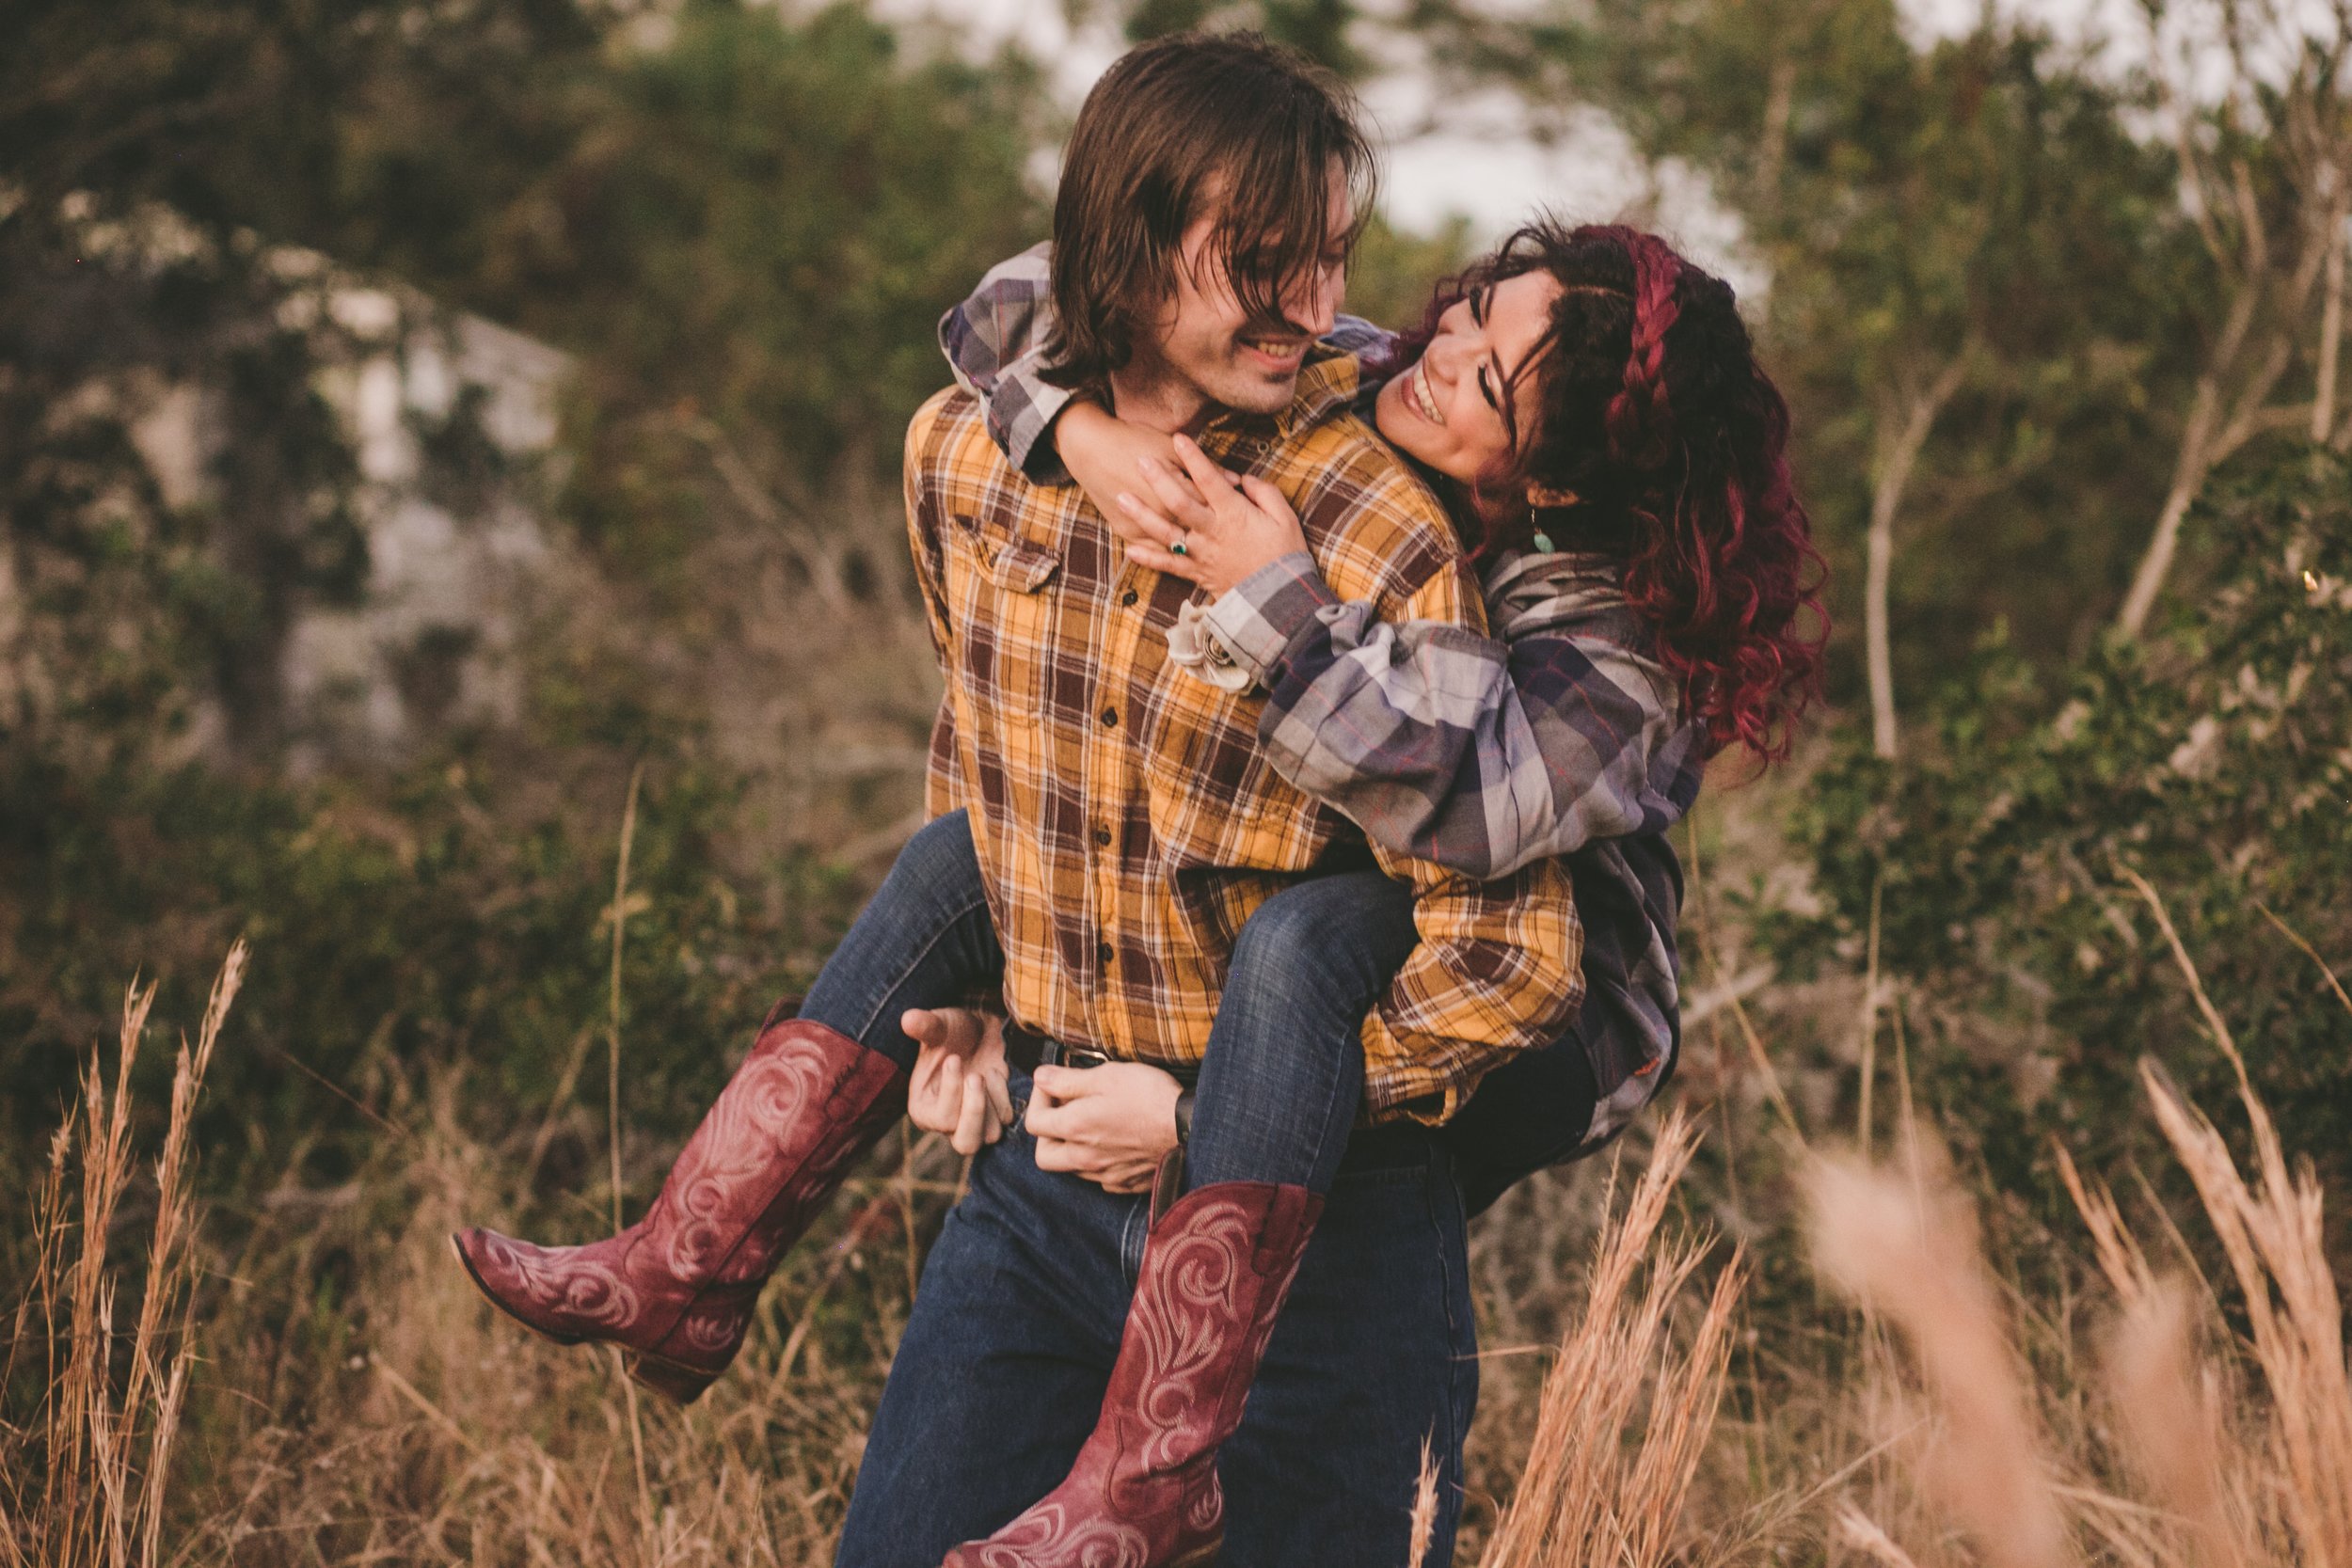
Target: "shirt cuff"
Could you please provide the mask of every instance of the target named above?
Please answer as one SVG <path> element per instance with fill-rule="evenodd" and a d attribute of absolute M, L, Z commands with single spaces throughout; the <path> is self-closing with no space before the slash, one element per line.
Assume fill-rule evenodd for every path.
<path fill-rule="evenodd" d="M 1238 661 L 1218 639 L 1207 632 L 1205 608 L 1197 601 L 1187 601 L 1181 609 L 1176 623 L 1168 629 L 1167 643 L 1170 661 L 1189 673 L 1221 690 L 1236 696 L 1250 689 L 1257 676 Z"/>
<path fill-rule="evenodd" d="M 1007 434 L 1007 453 L 1013 466 L 1033 483 L 1051 486 L 1072 483 L 1052 436 L 1052 427 L 1073 398 L 1073 392 L 1038 382 L 1029 388 L 1030 403 L 1023 417 L 1013 421 Z"/>
<path fill-rule="evenodd" d="M 1216 599 L 1206 611 L 1206 626 L 1254 679 L 1263 685 L 1297 633 L 1316 620 L 1320 610 L 1342 602 L 1325 581 L 1311 554 L 1297 550 L 1263 567 Z"/>

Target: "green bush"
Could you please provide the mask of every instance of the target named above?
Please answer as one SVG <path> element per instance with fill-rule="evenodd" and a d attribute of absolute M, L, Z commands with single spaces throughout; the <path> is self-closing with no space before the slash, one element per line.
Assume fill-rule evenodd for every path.
<path fill-rule="evenodd" d="M 135 974 L 163 983 L 158 1017 L 193 1018 L 228 942 L 243 934 L 255 951 L 235 1029 L 207 1091 L 207 1179 L 228 1182 L 245 1159 L 268 1165 L 307 1142 L 315 1160 L 335 1161 L 339 1133 L 380 1127 L 430 1067 L 455 1064 L 468 1070 L 472 1130 L 493 1139 L 546 1116 L 566 1062 L 589 1050 L 579 1095 L 600 1103 L 609 1001 L 612 882 L 625 779 L 583 780 L 597 809 L 507 823 L 485 805 L 512 788 L 484 763 L 421 769 L 387 786 L 255 784 L 203 768 L 85 774 L 18 754 L 0 776 L 0 1074 L 9 1085 L 8 1145 L 31 1157 L 40 1152 L 90 1047 L 110 1037 L 124 987 Z M 685 1126 L 723 1079 L 771 1000 L 802 985 L 855 905 L 848 879 L 811 861 L 782 864 L 763 889 L 723 867 L 713 842 L 727 815 L 729 784 L 687 757 L 673 757 L 648 768 L 632 846 L 623 1014 L 628 1118 L 656 1136 Z"/>
<path fill-rule="evenodd" d="M 303 1138 L 372 1125 L 423 1064 L 468 1064 L 484 1134 L 537 1123 L 565 1065 L 605 1016 L 614 848 L 631 758 L 648 757 L 624 986 L 631 1118 L 658 1133 L 700 1107 L 762 1009 L 827 951 L 857 893 L 848 875 L 805 856 L 770 864 L 705 707 L 714 660 L 739 669 L 752 569 L 822 556 L 852 583 L 851 613 L 902 620 L 896 475 L 904 420 L 943 381 L 931 321 L 990 262 L 1041 233 L 1042 211 L 1025 171 L 1044 112 L 1030 66 L 902 53 L 892 31 L 850 4 L 792 15 L 728 0 L 696 0 L 639 29 L 558 0 L 508 0 L 431 12 L 371 3 L 317 17 L 237 0 L 205 20 L 147 2 L 46 16 L 0 66 L 9 165 L 0 183 L 0 1050 L 8 1168 L 31 1161 L 135 972 L 166 985 L 158 1017 L 191 1017 L 229 941 L 254 941 L 254 971 L 209 1099 L 208 1146 L 275 1158 Z M 371 578 L 357 463 L 320 387 L 321 343 L 290 327 L 270 246 L 312 245 L 361 277 L 395 279 L 553 342 L 575 356 L 551 532 L 585 559 L 582 578 L 552 578 L 526 641 L 526 710 L 512 734 L 436 734 L 390 772 L 330 754 L 328 778 L 292 777 L 282 659 L 298 611 L 361 599 Z M 132 428 L 142 389 L 169 385 L 213 395 L 230 437 L 191 500 L 152 473 Z M 494 459 L 467 404 L 424 436 L 434 498 L 471 518 Z M 147 236 L 94 250 L 94 232 Z"/>
<path fill-rule="evenodd" d="M 2167 626 L 2143 642 L 2104 644 L 2055 685 L 2046 685 L 1996 636 L 1936 703 L 1931 730 L 1897 766 L 1873 758 L 1858 735 L 1820 778 L 1806 824 L 1827 914 L 1780 928 L 1784 955 L 1801 963 L 1863 942 L 1879 888 L 1883 965 L 1916 984 L 1915 1018 L 1930 1026 L 1915 1055 L 1925 1085 L 2000 1180 L 2051 1194 L 2041 1150 L 2061 1128 L 2076 1155 L 2117 1169 L 2147 1151 L 2136 1064 L 2152 1055 L 2208 1109 L 2234 1106 L 2234 1075 L 2204 1027 L 2151 909 L 2124 874 L 2134 870 L 2156 890 L 2291 1148 L 2314 1151 L 2331 1185 L 2352 1178 L 2352 1019 L 2290 930 L 2342 970 L 2352 944 L 2352 471 L 2340 454 L 2293 451 L 2223 476 L 2195 518 L 2223 566 L 2209 590 L 2173 606 Z"/>

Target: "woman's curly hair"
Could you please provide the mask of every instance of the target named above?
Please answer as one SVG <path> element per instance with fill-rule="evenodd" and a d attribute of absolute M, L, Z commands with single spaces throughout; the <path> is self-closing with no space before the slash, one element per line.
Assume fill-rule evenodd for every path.
<path fill-rule="evenodd" d="M 1482 525 L 1476 554 L 1526 546 L 1539 529 L 1566 525 L 1549 502 L 1585 517 L 1631 520 L 1624 587 L 1630 602 L 1657 626 L 1663 663 L 1683 681 L 1688 705 L 1716 750 L 1740 744 L 1766 764 L 1787 756 L 1793 721 L 1817 693 L 1828 622 L 1818 598 L 1824 567 L 1789 475 L 1788 405 L 1756 359 L 1729 284 L 1687 261 L 1659 237 L 1624 226 L 1574 227 L 1542 220 L 1521 228 L 1490 256 L 1439 287 L 1422 329 L 1402 339 L 1381 371 L 1401 371 L 1420 356 L 1445 309 L 1507 277 L 1546 270 L 1563 285 L 1542 340 L 1516 372 L 1504 417 L 1513 438 L 1511 458 L 1470 488 Z"/>

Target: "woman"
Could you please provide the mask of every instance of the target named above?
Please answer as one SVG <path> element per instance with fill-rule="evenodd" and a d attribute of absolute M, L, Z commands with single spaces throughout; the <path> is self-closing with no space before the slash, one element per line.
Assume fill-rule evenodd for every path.
<path fill-rule="evenodd" d="M 1279 494 L 1216 474 L 1195 449 L 1175 451 L 1195 490 L 1166 461 L 1113 500 L 1140 561 L 1232 593 L 1181 625 L 1170 653 L 1206 680 L 1261 682 L 1269 693 L 1261 736 L 1276 767 L 1397 848 L 1489 876 L 1544 855 L 1574 853 L 1591 983 L 1583 1022 L 1565 1040 L 1500 1069 L 1454 1121 L 1477 1205 L 1526 1170 L 1597 1144 L 1654 1093 L 1673 1061 L 1676 870 L 1661 833 L 1691 804 L 1704 754 L 1735 741 L 1771 758 L 1809 682 L 1817 645 L 1798 629 L 1813 557 L 1785 471 L 1786 412 L 1751 356 L 1727 289 L 1643 234 L 1534 225 L 1443 293 L 1421 334 L 1383 341 L 1366 388 L 1379 430 L 1442 482 L 1486 569 L 1497 642 L 1426 626 L 1384 626 L 1324 591 Z M 851 1063 L 830 1090 L 863 1101 L 854 1135 L 810 1139 L 799 1123 L 764 1130 L 797 1161 L 742 1201 L 726 1129 L 755 1112 L 760 1089 L 729 1085 L 644 1223 L 605 1243 L 547 1251 L 476 1231 L 458 1238 L 461 1256 L 493 1301 L 542 1332 L 630 1344 L 638 1375 L 678 1397 L 697 1395 L 738 1347 L 759 1285 L 855 1149 L 880 1132 L 896 1106 Z M 1358 1110 L 1363 1072 L 1356 1025 L 1414 936 L 1402 891 L 1372 874 L 1308 882 L 1266 904 L 1245 930 L 1197 1091 L 1185 1181 L 1275 1180 L 1327 1190 Z M 918 834 L 818 985 L 860 988 L 874 1026 L 860 1042 L 914 1072 L 916 1117 L 968 1150 L 998 1135 L 1011 1116 L 1000 1066 L 914 1045 L 972 1029 L 968 1016 L 926 1011 L 965 993 L 994 958 L 967 840 L 951 816 Z M 1066 1486 L 996 1537 L 989 1560 L 1016 1560 L 1041 1518 L 1110 1521 L 1117 1373 L 1102 1427 Z M 1214 1522 L 1176 1517 L 1213 1486 L 1214 1443 L 1148 1492 L 1172 1501 L 1167 1518 L 1121 1520 L 1161 1562 L 1213 1543 Z M 1097 497 L 1133 471 L 1136 436 L 1081 404 L 1061 410 L 1057 446 Z M 1073 1075 L 1040 1068 L 1026 1128 L 1045 1150 L 1067 1129 Z M 1046 402 L 1015 341 L 1001 340 L 977 358 L 1014 365 L 989 384 L 992 405 Z"/>
<path fill-rule="evenodd" d="M 1324 591 L 1289 505 L 1268 486 L 1216 471 L 1191 444 L 1124 423 L 1042 379 L 1037 348 L 1050 334 L 1043 246 L 998 266 L 941 327 L 960 381 L 990 401 L 990 426 L 1011 461 L 1039 479 L 1066 467 L 1144 564 L 1193 580 L 1221 596 L 1171 638 L 1172 655 L 1230 688 L 1262 684 L 1270 695 L 1259 738 L 1286 779 L 1341 808 L 1383 845 L 1487 879 L 1550 855 L 1570 855 L 1588 938 L 1582 1032 L 1610 1100 L 1587 1124 L 1549 1090 L 1544 1115 L 1495 1121 L 1493 1108 L 1528 1104 L 1522 1094 L 1480 1093 L 1454 1123 L 1474 1212 L 1527 1170 L 1598 1145 L 1652 1094 L 1675 1046 L 1674 932 L 1679 873 L 1663 833 L 1693 802 L 1704 758 L 1729 744 L 1777 761 L 1817 667 L 1821 628 L 1802 629 L 1820 563 L 1786 471 L 1786 407 L 1756 365 L 1728 287 L 1637 230 L 1534 223 L 1438 293 L 1420 331 L 1402 337 L 1343 316 L 1330 339 L 1365 363 L 1359 410 L 1443 493 L 1484 568 L 1494 642 L 1476 643 L 1454 628 L 1385 626 Z M 1544 1158 L 1510 1129 L 1571 1124 L 1582 1132 Z M 1354 888 L 1323 900 L 1339 921 L 1381 895 Z M 1495 1081 L 1533 1080 L 1544 1052 L 1498 1069 Z M 1597 952 L 1589 942 L 1630 934 L 1633 953 Z M 1525 439 L 1531 413 L 1550 428 Z"/>

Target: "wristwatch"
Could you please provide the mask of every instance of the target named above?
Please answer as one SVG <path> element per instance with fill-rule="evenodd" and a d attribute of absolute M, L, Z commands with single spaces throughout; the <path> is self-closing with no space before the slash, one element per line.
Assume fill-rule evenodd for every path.
<path fill-rule="evenodd" d="M 1195 1090 L 1187 1086 L 1182 1089 L 1174 1107 L 1174 1117 L 1177 1144 L 1180 1148 L 1188 1146 L 1195 1103 Z"/>

